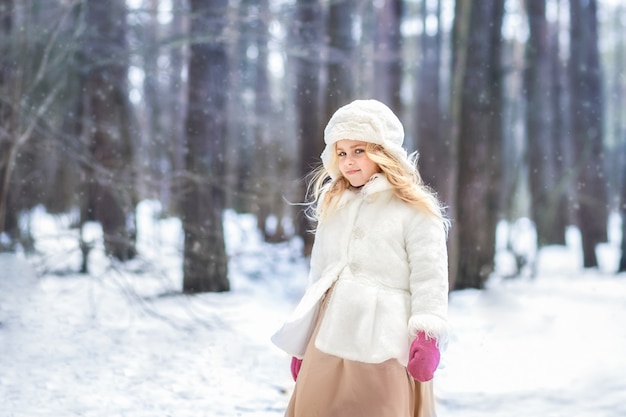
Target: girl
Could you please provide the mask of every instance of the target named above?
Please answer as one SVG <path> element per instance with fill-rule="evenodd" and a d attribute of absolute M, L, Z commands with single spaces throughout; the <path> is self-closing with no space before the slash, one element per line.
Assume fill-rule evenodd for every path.
<path fill-rule="evenodd" d="M 405 136 L 402 124 L 388 107 L 376 100 L 357 100 L 337 110 L 323 132 L 326 147 L 321 156 L 322 164 L 313 183 L 315 218 L 318 223 L 311 259 L 309 280 L 310 284 L 292 316 L 272 338 L 276 345 L 293 356 L 291 370 L 296 384 L 285 415 L 289 417 L 415 417 L 435 416 L 432 379 L 440 358 L 439 347 L 445 344 L 447 336 L 447 301 L 448 293 L 446 235 L 448 223 L 436 198 L 423 184 L 414 164 L 415 156 L 408 156 L 402 145 Z"/>

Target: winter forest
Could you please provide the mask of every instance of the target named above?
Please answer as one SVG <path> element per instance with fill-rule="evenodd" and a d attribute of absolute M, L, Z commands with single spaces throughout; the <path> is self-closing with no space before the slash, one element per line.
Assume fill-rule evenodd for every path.
<path fill-rule="evenodd" d="M 293 386 L 287 357 L 268 338 L 293 308 L 305 288 L 314 227 L 303 214 L 311 170 L 320 164 L 324 126 L 337 108 L 357 98 L 376 98 L 392 108 L 405 126 L 407 151 L 418 151 L 421 176 L 443 201 L 452 225 L 448 235 L 451 341 L 434 381 L 439 412 L 444 417 L 491 417 L 529 415 L 560 417 L 624 416 L 626 380 L 626 303 L 626 112 L 626 1 L 617 0 L 0 0 L 0 416 L 142 416 L 275 417 L 282 416 Z"/>
<path fill-rule="evenodd" d="M 580 228 L 585 267 L 597 266 L 595 246 L 607 240 L 607 223 L 610 213 L 624 214 L 626 137 L 625 69 L 626 63 L 626 7 L 618 0 L 399 1 L 321 0 L 111 0 L 0 0 L 0 225 L 2 251 L 34 248 L 32 232 L 20 216 L 39 205 L 52 214 L 76 211 L 75 229 L 93 221 L 101 224 L 106 254 L 123 262 L 136 256 L 136 207 L 141 200 L 156 199 L 162 204 L 162 216 L 180 217 L 185 232 L 183 290 L 188 293 L 229 290 L 222 218 L 225 209 L 253 214 L 266 242 L 280 242 L 300 235 L 305 256 L 311 245 L 310 225 L 302 215 L 307 175 L 319 161 L 324 126 L 332 112 L 354 98 L 376 98 L 388 104 L 406 124 L 406 148 L 420 151 L 419 168 L 426 182 L 440 195 L 454 224 L 449 239 L 451 289 L 482 288 L 493 270 L 496 223 L 526 217 L 535 223 L 538 247 L 563 243 L 568 225 Z M 81 239 L 82 272 L 88 272 L 88 257 L 93 243 Z"/>

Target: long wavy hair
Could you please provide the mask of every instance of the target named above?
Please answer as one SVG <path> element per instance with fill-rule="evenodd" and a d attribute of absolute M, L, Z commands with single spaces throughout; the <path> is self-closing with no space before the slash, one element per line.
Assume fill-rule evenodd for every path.
<path fill-rule="evenodd" d="M 419 210 L 424 212 L 442 221 L 446 230 L 450 227 L 450 223 L 444 214 L 444 208 L 440 203 L 435 194 L 423 181 L 416 165 L 417 153 L 410 155 L 410 165 L 415 168 L 409 171 L 396 157 L 377 144 L 367 143 L 365 150 L 368 157 L 375 163 L 391 185 L 394 193 L 398 198 Z M 344 191 L 350 187 L 349 180 L 340 174 L 334 180 L 329 172 L 339 172 L 337 155 L 334 151 L 328 169 L 321 165 L 313 171 L 308 190 L 308 194 L 310 202 L 307 214 L 313 220 L 318 222 L 322 221 L 336 209 L 339 200 Z"/>

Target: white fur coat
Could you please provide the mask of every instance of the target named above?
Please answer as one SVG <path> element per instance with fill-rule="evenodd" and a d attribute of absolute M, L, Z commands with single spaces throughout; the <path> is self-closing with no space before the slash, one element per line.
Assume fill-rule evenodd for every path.
<path fill-rule="evenodd" d="M 292 315 L 271 339 L 277 346 L 292 356 L 302 358 L 315 324 L 322 297 L 331 286 L 335 285 L 315 343 L 316 347 L 323 352 L 351 360 L 369 363 L 378 363 L 394 358 L 406 366 L 410 344 L 418 331 L 424 331 L 442 344 L 447 338 L 447 310 L 448 290 L 446 236 L 444 226 L 440 220 L 417 210 L 395 197 L 390 185 L 382 175 L 377 175 L 360 190 L 344 192 L 336 211 L 318 227 L 311 258 L 310 285 Z"/>

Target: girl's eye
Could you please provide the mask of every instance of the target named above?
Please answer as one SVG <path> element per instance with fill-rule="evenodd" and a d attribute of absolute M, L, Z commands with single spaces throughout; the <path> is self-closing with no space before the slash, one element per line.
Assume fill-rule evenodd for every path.
<path fill-rule="evenodd" d="M 341 157 L 348 155 L 345 153 L 347 152 L 342 151 L 338 153 L 338 156 Z"/>
<path fill-rule="evenodd" d="M 355 153 L 360 154 L 365 152 L 365 150 L 363 149 L 355 149 Z"/>

